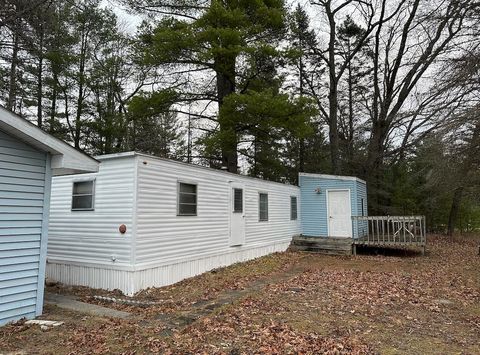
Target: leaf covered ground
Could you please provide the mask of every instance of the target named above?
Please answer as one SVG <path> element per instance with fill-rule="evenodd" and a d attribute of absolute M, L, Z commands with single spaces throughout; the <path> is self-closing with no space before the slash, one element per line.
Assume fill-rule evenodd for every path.
<path fill-rule="evenodd" d="M 249 354 L 253 353 L 304 354 L 322 353 L 331 354 L 480 354 L 480 257 L 478 253 L 480 237 L 457 237 L 453 239 L 439 236 L 430 236 L 427 256 L 407 251 L 379 251 L 354 257 L 340 257 L 295 253 L 281 253 L 210 272 L 168 287 L 147 290 L 137 295 L 135 299 L 158 302 L 153 306 L 137 306 L 103 303 L 103 305 L 127 310 L 135 316 L 130 320 L 98 318 L 66 311 L 47 305 L 43 319 L 65 320 L 64 326 L 43 331 L 37 326 L 28 326 L 21 322 L 0 328 L 0 353 L 85 354 L 123 353 L 128 354 L 157 353 Z M 74 294 L 85 301 L 99 303 L 91 297 L 98 294 L 119 296 L 118 294 L 83 288 L 54 287 L 50 291 Z"/>

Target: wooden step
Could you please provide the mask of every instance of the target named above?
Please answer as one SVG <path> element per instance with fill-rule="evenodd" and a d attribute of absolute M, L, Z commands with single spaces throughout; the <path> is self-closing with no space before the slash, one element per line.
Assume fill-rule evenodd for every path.
<path fill-rule="evenodd" d="M 295 246 L 291 246 L 289 250 L 295 251 L 310 252 L 326 254 L 341 255 L 349 255 L 352 253 L 351 248 L 345 249 L 335 249 L 320 247 Z"/>
<path fill-rule="evenodd" d="M 300 250 L 303 249 L 313 249 L 311 250 L 317 249 L 336 250 L 351 250 L 352 246 L 350 245 L 339 246 L 331 245 L 324 245 L 318 244 L 320 245 L 291 245 L 291 248 Z"/>
<path fill-rule="evenodd" d="M 336 255 L 352 255 L 352 238 L 339 238 L 317 237 L 296 236 L 292 240 L 290 247 L 291 250 Z"/>
<path fill-rule="evenodd" d="M 320 245 L 341 245 L 339 246 L 346 245 L 352 245 L 352 241 L 351 240 L 341 241 L 321 240 L 303 240 L 293 239 L 292 242 L 293 245 L 313 245 L 311 246 Z"/>

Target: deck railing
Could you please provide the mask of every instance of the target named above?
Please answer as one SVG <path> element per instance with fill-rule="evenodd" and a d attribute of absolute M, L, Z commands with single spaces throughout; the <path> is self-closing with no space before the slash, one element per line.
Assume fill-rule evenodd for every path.
<path fill-rule="evenodd" d="M 419 246 L 424 248 L 426 243 L 426 228 L 424 216 L 353 216 L 353 223 L 358 232 L 358 236 L 354 240 L 354 244 L 379 245 L 404 245 Z"/>

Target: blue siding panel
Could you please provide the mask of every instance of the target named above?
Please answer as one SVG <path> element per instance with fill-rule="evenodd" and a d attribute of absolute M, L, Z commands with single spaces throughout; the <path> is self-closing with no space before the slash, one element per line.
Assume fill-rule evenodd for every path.
<path fill-rule="evenodd" d="M 34 318 L 35 316 L 35 305 L 21 306 L 15 306 L 15 304 L 10 304 L 9 309 L 10 310 L 0 311 L 0 314 L 2 314 L 2 324 L 6 324 L 8 321 L 12 321 L 20 319 L 24 317 L 27 318 Z"/>
<path fill-rule="evenodd" d="M 43 289 L 39 291 L 39 284 L 44 282 L 41 275 L 42 253 L 41 247 L 44 233 L 45 199 L 48 193 L 46 181 L 49 177 L 50 168 L 47 154 L 39 151 L 17 139 L 0 131 L 0 325 L 24 317 L 31 318 L 37 315 L 39 298 L 43 300 Z"/>
<path fill-rule="evenodd" d="M 25 262 L 2 266 L 2 273 L 8 273 L 16 271 L 34 270 L 34 269 L 38 268 L 38 261 L 36 262 Z M 1 273 L 0 276 L 2 275 Z M 2 301 L 1 299 L 0 302 Z"/>
<path fill-rule="evenodd" d="M 17 255 L 13 258 L 12 259 L 8 258 L 0 258 L 0 267 L 11 265 L 27 263 L 38 263 L 40 259 L 39 253 L 34 255 L 25 255 L 21 256 Z"/>
<path fill-rule="evenodd" d="M 365 182 L 357 181 L 356 183 L 357 191 L 356 189 L 357 207 L 356 216 L 362 216 L 362 202 L 363 204 L 363 216 L 368 216 L 367 188 Z M 357 231 L 359 237 L 367 235 L 367 221 L 363 221 L 361 222 L 356 222 L 354 227 Z"/>
<path fill-rule="evenodd" d="M 28 292 L 37 294 L 37 284 L 35 283 L 29 283 L 18 286 L 14 286 L 10 287 L 7 289 L 0 289 L 0 297 L 2 298 L 17 294 L 20 294 Z"/>
<path fill-rule="evenodd" d="M 346 189 L 350 190 L 351 210 L 353 216 L 361 215 L 361 200 L 363 197 L 366 205 L 366 187 L 364 182 L 352 179 L 326 178 L 319 175 L 309 174 L 309 175 L 299 175 L 299 183 L 301 191 L 301 218 L 303 234 L 307 236 L 328 237 L 327 194 L 327 190 L 341 190 Z M 355 224 L 353 227 L 353 237 L 358 237 L 361 232 L 360 227 Z M 320 193 L 315 192 L 320 188 Z M 366 206 L 363 210 L 366 212 Z"/>
<path fill-rule="evenodd" d="M 30 300 L 36 297 L 36 290 L 30 290 L 32 291 L 28 291 L 15 293 L 8 295 L 3 296 L 0 300 L 0 305 L 10 303 L 15 301 L 24 300 L 30 299 Z"/>

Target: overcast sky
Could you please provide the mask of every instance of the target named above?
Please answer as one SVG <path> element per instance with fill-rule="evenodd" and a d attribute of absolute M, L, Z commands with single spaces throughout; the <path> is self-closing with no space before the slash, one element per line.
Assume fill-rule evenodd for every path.
<path fill-rule="evenodd" d="M 136 29 L 142 20 L 141 16 L 129 14 L 124 7 L 120 5 L 114 0 L 102 0 L 102 6 L 111 10 L 118 16 L 122 28 L 129 32 L 134 33 Z M 318 17 L 315 16 L 315 12 L 310 6 L 310 0 L 286 0 L 287 6 L 294 8 L 298 4 L 300 4 L 308 10 L 310 14 L 312 22 L 315 26 L 319 25 Z"/>

